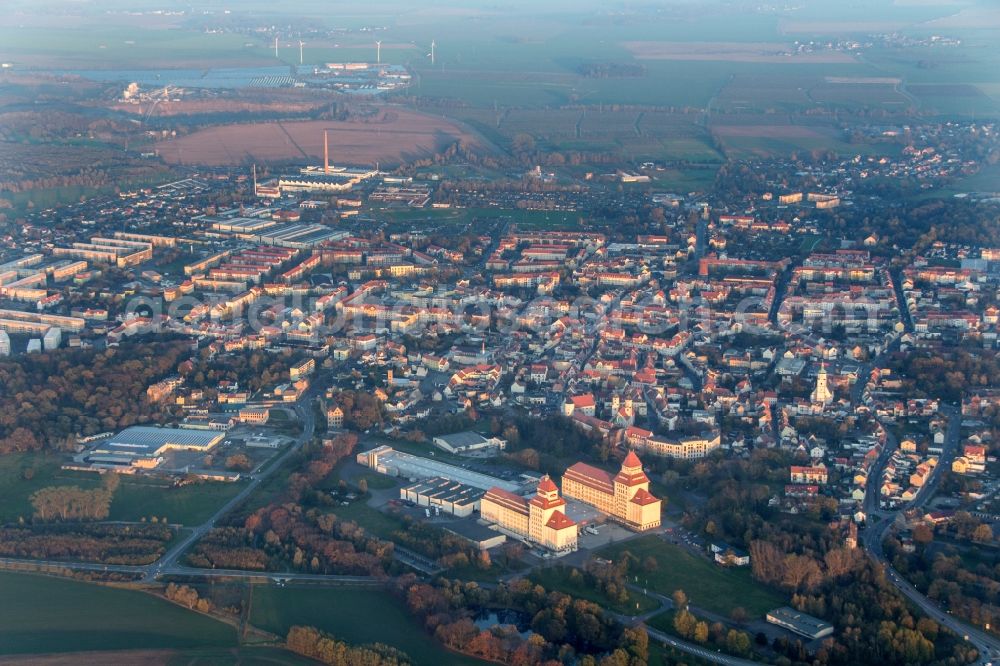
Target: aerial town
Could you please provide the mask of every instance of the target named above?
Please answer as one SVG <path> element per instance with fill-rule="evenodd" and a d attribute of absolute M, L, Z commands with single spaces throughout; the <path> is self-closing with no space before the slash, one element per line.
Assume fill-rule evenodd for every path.
<path fill-rule="evenodd" d="M 177 657 L 207 663 L 433 664 L 727 665 L 990 664 L 1000 658 L 1000 104 L 1000 83 L 946 83 L 960 57 L 983 58 L 997 49 L 961 20 L 995 21 L 988 6 L 895 30 L 891 23 L 821 29 L 796 8 L 740 8 L 771 41 L 646 41 L 639 23 L 684 25 L 712 37 L 726 12 L 686 7 L 574 10 L 573 49 L 601 56 L 586 44 L 606 21 L 623 54 L 604 60 L 545 55 L 560 44 L 483 25 L 493 10 L 427 10 L 436 22 L 407 7 L 345 27 L 268 10 L 75 9 L 55 0 L 62 17 L 114 24 L 95 49 L 66 43 L 67 55 L 0 46 L 0 580 L 3 658 L 134 664 Z M 697 100 L 650 98 L 645 84 L 667 85 L 679 65 L 710 73 L 717 62 L 726 73 L 719 90 Z M 22 27 L 0 27 L 18 45 L 41 19 L 21 2 Z M 47 639 L 53 613 L 44 600 L 78 609 Z M 143 40 L 163 31 L 192 45 L 155 48 Z M 107 611 L 115 622 L 90 620 L 81 600 Z M 888 3 L 887 16 L 935 13 Z M 499 70 L 493 48 L 517 71 Z"/>

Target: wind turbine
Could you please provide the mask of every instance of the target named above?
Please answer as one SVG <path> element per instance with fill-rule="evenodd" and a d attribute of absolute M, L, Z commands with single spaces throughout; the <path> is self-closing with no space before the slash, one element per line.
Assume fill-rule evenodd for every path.
<path fill-rule="evenodd" d="M 377 64 L 381 63 L 380 51 L 381 47 L 381 40 L 376 40 L 377 54 Z"/>
<path fill-rule="evenodd" d="M 431 43 L 431 49 L 430 56 L 432 67 L 435 63 L 435 55 L 436 43 L 433 39 Z"/>
<path fill-rule="evenodd" d="M 304 61 L 303 58 L 303 52 L 304 42 L 301 40 L 299 40 L 300 56 L 300 65 L 302 65 Z"/>

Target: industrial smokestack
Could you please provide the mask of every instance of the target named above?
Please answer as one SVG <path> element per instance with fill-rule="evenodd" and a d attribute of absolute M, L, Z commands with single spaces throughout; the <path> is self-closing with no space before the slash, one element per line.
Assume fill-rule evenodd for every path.
<path fill-rule="evenodd" d="M 328 138 L 328 131 L 324 129 L 324 174 L 327 175 L 329 174 L 329 161 Z"/>

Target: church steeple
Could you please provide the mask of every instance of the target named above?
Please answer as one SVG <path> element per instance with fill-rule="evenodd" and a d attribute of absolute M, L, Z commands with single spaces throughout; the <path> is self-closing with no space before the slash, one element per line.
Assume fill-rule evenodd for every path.
<path fill-rule="evenodd" d="M 828 379 L 825 367 L 825 363 L 823 363 L 817 376 L 815 390 L 812 392 L 811 399 L 813 403 L 825 405 L 829 404 L 833 399 L 832 393 L 828 386 Z"/>

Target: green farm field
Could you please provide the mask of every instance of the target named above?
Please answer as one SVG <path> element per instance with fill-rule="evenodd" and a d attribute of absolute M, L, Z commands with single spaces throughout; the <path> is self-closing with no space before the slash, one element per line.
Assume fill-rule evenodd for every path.
<path fill-rule="evenodd" d="M 166 519 L 171 523 L 193 526 L 203 524 L 226 502 L 236 495 L 245 487 L 245 483 L 208 482 L 196 483 L 180 487 L 174 487 L 164 481 L 126 478 L 119 486 L 111 506 L 109 520 L 135 521 L 155 516 Z"/>
<path fill-rule="evenodd" d="M 263 44 L 248 47 L 246 38 L 233 34 L 208 34 L 191 30 L 139 28 L 112 25 L 92 26 L 85 30 L 63 27 L 48 28 L 7 26 L 0 26 L 0 60 L 28 67 L 79 69 L 120 68 L 124 63 L 133 68 L 228 66 L 255 66 L 275 64 L 272 53 L 270 58 Z"/>
<path fill-rule="evenodd" d="M 172 649 L 211 647 L 231 647 L 236 645 L 236 632 L 232 627 L 211 618 L 187 610 L 146 593 L 30 574 L 0 572 L 0 596 L 4 601 L 0 606 L 0 654 L 10 655 L 101 650 Z"/>
<path fill-rule="evenodd" d="M 571 568 L 558 566 L 539 569 L 532 572 L 529 576 L 530 580 L 548 590 L 558 591 L 599 604 L 604 608 L 625 614 L 634 615 L 648 612 L 655 609 L 659 606 L 658 602 L 628 589 L 626 602 L 620 603 L 595 589 L 584 587 L 580 584 L 573 581 L 570 576 Z"/>
<path fill-rule="evenodd" d="M 314 626 L 352 644 L 380 642 L 388 644 L 407 653 L 415 665 L 451 664 L 462 665 L 480 664 L 484 662 L 448 651 L 433 640 L 407 612 L 400 602 L 383 590 L 369 588 L 341 587 L 335 589 L 262 587 L 254 589 L 250 622 L 256 627 L 283 636 L 292 625 Z"/>
<path fill-rule="evenodd" d="M 658 562 L 657 570 L 647 575 L 640 574 L 638 584 L 643 585 L 645 579 L 652 590 L 668 596 L 678 589 L 682 589 L 687 595 L 692 605 L 727 615 L 734 607 L 741 606 L 753 617 L 761 617 L 769 610 L 787 603 L 781 595 L 754 581 L 749 570 L 745 568 L 724 568 L 690 554 L 681 548 L 654 536 L 644 536 L 607 547 L 599 552 L 601 556 L 614 559 L 627 550 L 641 561 L 650 555 Z"/>
<path fill-rule="evenodd" d="M 195 525 L 203 523 L 224 503 L 242 489 L 243 483 L 206 482 L 175 488 L 164 482 L 137 478 L 123 477 L 111 505 L 109 520 L 138 521 L 142 518 L 165 517 L 172 523 Z M 69 471 L 60 469 L 62 459 L 37 453 L 16 453 L 0 457 L 0 523 L 14 522 L 23 517 L 28 520 L 33 513 L 30 501 L 31 493 L 48 486 L 71 485 L 87 488 L 97 487 L 101 483 L 99 475 L 90 473 Z"/>
<path fill-rule="evenodd" d="M 33 512 L 30 501 L 31 494 L 44 487 L 56 485 L 74 485 L 84 488 L 93 488 L 99 486 L 100 480 L 96 474 L 60 470 L 61 461 L 54 456 L 48 456 L 38 453 L 16 453 L 0 456 L 0 523 L 16 522 L 21 517 L 29 520 Z"/>

